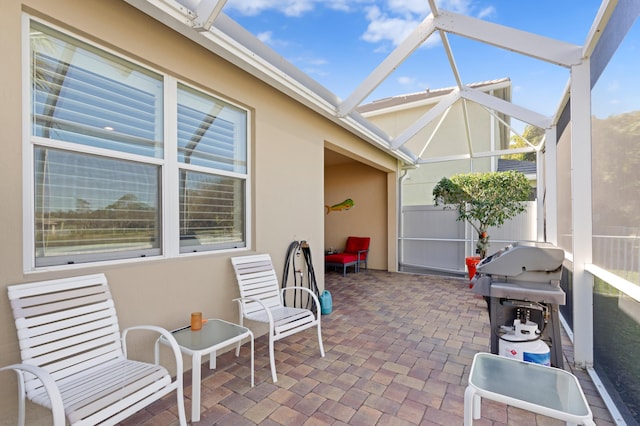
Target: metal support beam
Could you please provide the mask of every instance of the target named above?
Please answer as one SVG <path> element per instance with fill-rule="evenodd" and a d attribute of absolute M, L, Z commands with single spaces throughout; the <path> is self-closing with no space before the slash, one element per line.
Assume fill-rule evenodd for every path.
<path fill-rule="evenodd" d="M 442 156 L 435 158 L 423 159 L 419 159 L 417 164 L 421 165 L 434 163 L 454 161 L 471 159 L 470 154 L 458 154 L 460 155 Z"/>
<path fill-rule="evenodd" d="M 519 137 L 523 140 L 530 149 L 528 152 L 540 151 L 540 147 L 532 144 L 531 142 L 522 136 L 519 131 L 513 128 L 509 123 L 502 119 L 498 113 L 495 110 L 491 109 L 484 105 L 479 105 L 482 107 L 489 113 L 492 118 L 492 133 L 495 125 L 493 121 L 497 121 L 507 128 L 510 132 Z M 495 136 L 492 136 L 492 140 L 495 139 Z M 496 149 L 494 145 L 493 147 L 494 151 Z"/>
<path fill-rule="evenodd" d="M 463 86 L 462 80 L 454 58 L 453 54 L 447 35 L 444 31 L 439 31 L 442 42 L 453 74 L 457 85 L 460 90 Z"/>
<path fill-rule="evenodd" d="M 582 56 L 582 47 L 550 38 L 504 26 L 448 11 L 440 11 L 438 16 L 435 20 L 435 24 L 438 29 L 499 47 L 508 50 L 513 51 L 567 68 L 579 64 Z"/>
<path fill-rule="evenodd" d="M 462 102 L 463 118 L 468 151 L 472 159 L 474 154 L 473 145 L 473 141 L 470 123 L 469 116 L 467 101 L 463 97 Z"/>
<path fill-rule="evenodd" d="M 572 237 L 573 263 L 573 307 L 574 361 L 579 366 L 584 368 L 593 366 L 593 276 L 585 270 L 586 265 L 592 264 L 592 196 L 591 185 L 592 179 L 591 168 L 592 164 L 591 151 L 591 106 L 590 61 L 587 57 L 582 64 L 571 68 L 571 99 L 570 103 L 571 121 L 571 192 L 572 202 L 571 211 L 573 228 Z"/>
<path fill-rule="evenodd" d="M 460 98 L 460 92 L 458 89 L 454 89 L 451 93 L 442 98 L 439 103 L 425 113 L 410 126 L 406 129 L 391 142 L 391 149 L 397 149 L 406 143 L 414 136 L 432 121 L 442 114 Z"/>
<path fill-rule="evenodd" d="M 425 19 L 400 45 L 384 59 L 382 63 L 370 74 L 367 77 L 349 97 L 338 106 L 337 111 L 337 116 L 343 117 L 353 110 L 390 74 L 416 49 L 435 31 L 435 28 L 433 15 L 429 15 Z"/>
<path fill-rule="evenodd" d="M 125 0 L 131 5 L 153 17 L 159 21 L 165 24 L 174 20 L 191 27 L 196 16 L 194 12 L 174 0 Z"/>
<path fill-rule="evenodd" d="M 500 120 L 495 111 L 482 106 L 489 112 L 490 138 L 490 150 L 494 151 L 499 148 L 501 148 L 500 143 L 500 138 L 499 134 L 501 133 L 497 127 L 497 122 L 501 122 L 504 126 L 504 121 Z M 499 158 L 495 157 L 490 157 L 490 171 L 497 171 L 498 169 Z M 489 92 L 490 96 L 495 96 L 494 89 Z"/>
<path fill-rule="evenodd" d="M 427 141 L 425 143 L 423 147 L 418 154 L 418 158 L 422 157 L 422 156 L 438 132 L 445 120 L 451 110 L 451 105 L 449 108 L 445 110 L 445 112 L 441 115 L 439 120 Z"/>
<path fill-rule="evenodd" d="M 543 222 L 539 222 L 539 228 L 544 234 L 539 240 L 549 242 L 557 246 L 558 242 L 558 232 L 557 171 L 557 128 L 555 125 L 545 131 L 544 162 L 538 161 L 537 164 L 538 169 L 544 164 L 544 171 L 538 170 L 538 176 L 543 176 L 544 180 L 542 185 L 538 181 L 538 197 L 543 203 L 541 215 Z"/>
<path fill-rule="evenodd" d="M 197 31 L 208 31 L 211 27 L 218 16 L 221 12 L 227 0 L 201 0 L 195 11 L 196 17 L 193 26 Z"/>
<path fill-rule="evenodd" d="M 478 152 L 474 152 L 473 157 L 469 154 L 461 154 L 457 155 L 436 157 L 428 158 L 421 158 L 417 160 L 416 164 L 427 164 L 451 161 L 458 160 L 463 160 L 475 158 L 489 158 L 497 156 L 514 154 L 523 153 L 535 152 L 537 150 L 534 148 L 519 148 L 515 149 L 508 149 L 493 151 Z"/>
<path fill-rule="evenodd" d="M 551 124 L 551 118 L 519 106 L 476 89 L 465 86 L 460 95 L 461 97 L 475 102 L 493 110 L 500 112 L 524 122 L 543 129 L 549 128 Z"/>

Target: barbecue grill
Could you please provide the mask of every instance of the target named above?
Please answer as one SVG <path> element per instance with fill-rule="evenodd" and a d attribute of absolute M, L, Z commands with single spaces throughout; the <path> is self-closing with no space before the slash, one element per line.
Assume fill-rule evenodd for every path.
<path fill-rule="evenodd" d="M 499 341 L 502 335 L 513 329 L 514 321 L 519 319 L 521 323 L 536 323 L 540 332 L 539 338 L 549 346 L 551 366 L 563 368 L 561 340 L 559 325 L 559 305 L 565 305 L 565 294 L 559 285 L 562 272 L 562 265 L 564 258 L 564 250 L 547 243 L 517 243 L 505 247 L 492 255 L 485 258 L 477 265 L 476 274 L 472 280 L 473 292 L 484 296 L 487 301 L 491 326 L 491 353 L 499 354 Z"/>

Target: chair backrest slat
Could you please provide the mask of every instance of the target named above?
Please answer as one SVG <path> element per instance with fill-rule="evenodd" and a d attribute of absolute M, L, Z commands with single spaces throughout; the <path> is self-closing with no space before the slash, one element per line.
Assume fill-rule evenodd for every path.
<path fill-rule="evenodd" d="M 282 306 L 280 294 L 279 283 L 270 256 L 266 254 L 237 257 L 231 259 L 236 275 L 241 297 L 258 299 L 264 303 L 267 307 L 273 307 Z M 250 302 L 242 302 L 245 313 L 251 313 L 261 309 L 260 305 Z"/>
<path fill-rule="evenodd" d="M 9 299 L 12 300 L 24 298 L 35 297 L 47 294 L 70 291 L 87 287 L 98 286 L 103 286 L 102 291 L 108 291 L 106 276 L 103 274 L 94 274 L 85 276 L 73 277 L 14 285 L 8 287 Z"/>
<path fill-rule="evenodd" d="M 93 313 L 99 316 L 102 312 L 103 317 L 108 316 L 115 315 L 115 311 L 111 300 L 97 300 L 92 304 L 74 307 L 61 310 L 57 309 L 53 310 L 42 307 L 38 309 L 22 309 L 14 310 L 16 325 L 19 332 L 23 330 L 29 330 L 29 333 L 36 335 L 39 330 L 43 334 L 63 327 L 59 322 L 67 320 L 76 323 L 76 318 Z M 23 316 L 26 312 L 30 316 Z M 69 326 L 65 324 L 64 327 Z"/>
<path fill-rule="evenodd" d="M 112 324 L 105 327 L 92 330 L 84 333 L 81 328 L 70 329 L 63 334 L 58 333 L 56 337 L 43 344 L 26 347 L 22 350 L 22 354 L 23 360 L 38 360 L 37 365 L 44 365 L 54 362 L 58 359 L 65 359 L 77 353 L 81 353 L 95 347 L 99 347 L 114 341 L 114 335 L 118 336 L 118 328 L 117 324 Z"/>
<path fill-rule="evenodd" d="M 51 373 L 55 380 L 62 380 L 66 377 L 93 366 L 99 366 L 107 360 L 124 357 L 120 336 L 120 331 L 114 306 L 104 273 L 85 276 L 38 282 L 8 286 L 8 292 L 18 333 L 21 355 L 23 362 L 41 367 Z M 38 387 L 37 383 L 29 383 L 26 387 L 30 390 Z"/>
<path fill-rule="evenodd" d="M 65 295 L 72 298 L 46 303 L 33 304 L 29 305 L 23 304 L 24 300 L 21 300 L 22 303 L 16 303 L 15 306 L 12 306 L 15 316 L 25 318 L 35 317 L 52 313 L 63 311 L 67 311 L 74 308 L 90 305 L 104 301 L 106 294 L 95 294 L 87 296 L 75 297 L 72 295 Z"/>
<path fill-rule="evenodd" d="M 49 316 L 26 319 L 21 321 L 20 328 L 17 329 L 19 339 L 23 340 L 27 339 L 31 341 L 30 345 L 35 346 L 43 344 L 50 340 L 61 338 L 71 333 L 71 329 L 86 331 L 91 329 L 104 327 L 118 322 L 112 301 L 99 304 L 104 309 L 92 309 L 98 305 L 91 307 L 85 307 L 67 312 L 57 313 Z M 52 333 L 61 333 L 53 336 Z"/>

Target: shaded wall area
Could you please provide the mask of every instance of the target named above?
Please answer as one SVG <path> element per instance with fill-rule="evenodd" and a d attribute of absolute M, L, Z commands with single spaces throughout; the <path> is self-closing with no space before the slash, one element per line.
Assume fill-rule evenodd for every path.
<path fill-rule="evenodd" d="M 388 266 L 387 257 L 388 235 L 387 184 L 387 173 L 358 162 L 353 161 L 348 163 L 326 166 L 324 171 L 325 195 L 325 249 L 333 248 L 339 250 L 343 250 L 348 236 L 371 237 L 371 245 L 369 254 L 368 267 L 374 269 L 387 270 Z M 351 199 L 354 205 L 348 209 L 343 209 L 339 206 L 331 208 L 344 202 Z"/>

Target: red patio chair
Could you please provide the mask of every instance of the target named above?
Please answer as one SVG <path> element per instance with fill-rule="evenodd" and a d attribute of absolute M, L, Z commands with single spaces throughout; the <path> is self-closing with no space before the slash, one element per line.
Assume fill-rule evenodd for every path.
<path fill-rule="evenodd" d="M 343 275 L 346 275 L 347 267 L 354 266 L 355 272 L 359 272 L 361 263 L 364 263 L 365 271 L 367 268 L 367 260 L 370 242 L 370 237 L 361 237 L 349 236 L 346 245 L 344 252 L 325 255 L 325 267 L 343 268 Z"/>

